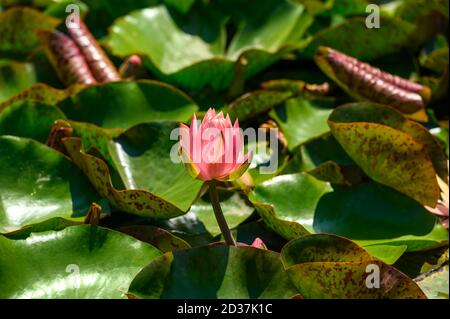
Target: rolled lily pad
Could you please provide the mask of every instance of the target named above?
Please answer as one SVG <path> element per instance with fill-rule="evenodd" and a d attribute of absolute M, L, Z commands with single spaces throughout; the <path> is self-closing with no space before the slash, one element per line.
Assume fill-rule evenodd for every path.
<path fill-rule="evenodd" d="M 171 86 L 160 82 L 147 80 L 141 80 L 136 82 L 128 81 L 100 84 L 88 87 L 73 95 L 58 104 L 62 111 L 72 120 L 92 123 L 103 128 L 116 128 L 127 129 L 137 124 L 150 121 L 162 120 L 183 121 L 188 120 L 198 108 L 194 102 L 186 95 L 177 89 Z"/>
<path fill-rule="evenodd" d="M 297 293 L 288 279 L 279 259 L 279 253 L 248 247 L 236 247 L 216 246 L 195 248 L 190 250 L 167 253 L 156 259 L 144 268 L 134 279 L 129 288 L 129 295 L 140 298 L 170 298 L 191 299 L 204 298 L 208 299 L 217 298 L 290 298 Z"/>
<path fill-rule="evenodd" d="M 371 182 L 345 187 L 335 185 L 332 189 L 326 182 L 321 182 L 306 174 L 281 175 L 256 187 L 250 198 L 268 226 L 286 239 L 294 239 L 308 234 L 298 232 L 298 227 L 304 227 L 311 233 L 328 233 L 347 237 L 363 246 L 368 246 L 380 244 L 397 246 L 406 245 L 408 251 L 426 250 L 443 245 L 448 241 L 448 233 L 437 221 L 435 217 L 427 212 L 425 208 L 415 201 L 400 193 L 385 186 Z M 388 256 L 396 251 L 387 251 L 385 255 L 375 254 L 381 259 L 389 261 L 393 258 Z M 272 214 L 262 210 L 261 205 L 272 208 Z"/>
<path fill-rule="evenodd" d="M 38 29 L 50 30 L 56 27 L 60 22 L 60 20 L 43 14 L 37 10 L 25 7 L 14 7 L 0 13 L 0 57 L 4 56 L 17 57 L 17 55 L 25 55 L 31 52 L 35 48 L 38 43 L 38 41 L 34 32 Z"/>
<path fill-rule="evenodd" d="M 291 150 L 308 141 L 329 131 L 327 120 L 332 110 L 321 107 L 320 101 L 312 101 L 308 100 L 303 97 L 298 98 L 290 99 L 270 113 L 270 115 L 278 124 L 280 126 L 287 141 L 289 149 Z"/>
<path fill-rule="evenodd" d="M 351 241 L 335 236 L 323 234 L 324 235 L 312 235 L 292 241 L 284 247 L 281 253 L 283 264 L 290 278 L 304 298 L 321 299 L 352 299 L 356 298 L 363 299 L 385 298 L 390 299 L 427 299 L 424 294 L 414 281 L 394 268 L 372 257 L 366 252 Z"/>
<path fill-rule="evenodd" d="M 112 53 L 122 57 L 137 53 L 147 57 L 146 64 L 161 78 L 166 79 L 183 87 L 196 89 L 209 85 L 215 89 L 222 89 L 228 87 L 233 76 L 235 63 L 240 56 L 244 57 L 248 63 L 241 76 L 248 78 L 278 60 L 290 44 L 301 38 L 311 20 L 304 17 L 305 13 L 302 6 L 293 4 L 287 1 L 263 0 L 258 4 L 259 16 L 268 18 L 263 21 L 253 14 L 244 12 L 245 2 L 223 3 L 216 7 L 213 3 L 208 6 L 197 3 L 193 14 L 179 17 L 164 6 L 157 6 L 137 11 L 119 19 L 111 26 L 107 44 L 111 49 Z M 225 52 L 225 22 L 228 16 L 234 16 L 238 21 L 238 29 Z M 191 50 L 185 51 L 186 46 Z"/>
<path fill-rule="evenodd" d="M 19 101 L 12 104 L 0 112 L 0 135 L 11 135 L 30 138 L 34 139 L 40 142 L 45 143 L 55 120 L 64 119 L 65 115 L 57 108 L 43 103 L 29 100 Z"/>
<path fill-rule="evenodd" d="M 71 220 L 82 220 L 86 214 L 92 202 L 98 201 L 100 197 L 90 184 L 88 180 L 76 166 L 60 153 L 37 142 L 30 139 L 7 136 L 1 136 L 0 142 L 0 233 L 11 232 L 24 226 L 41 222 L 54 217 L 61 217 Z"/>
<path fill-rule="evenodd" d="M 157 249 L 152 246 L 121 233 L 94 226 L 82 225 L 67 228 L 61 231 L 53 231 L 35 234 L 23 240 L 10 240 L 0 235 L 0 261 L 2 289 L 0 291 L 0 298 L 40 298 L 44 299 L 67 298 L 124 298 L 128 286 L 134 276 L 149 262 L 161 254 Z"/>
<path fill-rule="evenodd" d="M 424 205 L 434 207 L 439 197 L 439 188 L 436 178 L 436 171 L 424 145 L 411 135 L 382 124 L 363 122 L 334 122 L 332 115 L 328 123 L 334 136 L 349 155 L 369 177 L 378 182 L 391 187 L 411 197 Z"/>

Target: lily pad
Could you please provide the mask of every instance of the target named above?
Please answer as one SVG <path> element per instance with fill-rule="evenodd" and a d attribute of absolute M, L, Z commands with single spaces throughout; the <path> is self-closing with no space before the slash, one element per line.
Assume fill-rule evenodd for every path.
<path fill-rule="evenodd" d="M 245 120 L 250 119 L 256 116 L 267 112 L 279 104 L 285 101 L 291 97 L 293 93 L 287 92 L 281 92 L 265 90 L 261 90 L 253 92 L 243 95 L 234 101 L 227 107 L 226 112 L 230 114 L 233 118 L 238 118 L 241 122 Z"/>
<path fill-rule="evenodd" d="M 324 235 L 312 235 L 292 241 L 284 247 L 281 254 L 284 266 L 291 279 L 303 297 L 309 299 L 328 299 L 332 298 L 337 299 L 376 299 L 380 298 L 397 299 L 426 299 L 426 297 L 414 281 L 394 268 L 372 257 L 366 252 L 351 241 L 335 236 L 323 234 Z"/>
<path fill-rule="evenodd" d="M 417 283 L 425 293 L 429 299 L 449 299 L 449 284 L 448 286 L 449 278 L 449 268 L 448 264 L 433 272 L 424 278 L 417 281 Z"/>
<path fill-rule="evenodd" d="M 307 174 L 293 174 L 277 176 L 257 186 L 249 198 L 265 221 L 272 229 L 287 239 L 298 238 L 298 232 L 290 224 L 298 224 L 307 230 L 302 231 L 303 235 L 313 231 L 313 216 L 320 198 L 326 193 L 333 190 L 328 183 L 320 181 Z M 266 204 L 264 205 L 255 205 L 257 204 Z"/>
<path fill-rule="evenodd" d="M 189 119 L 198 108 L 194 102 L 186 95 L 177 89 L 167 84 L 155 81 L 145 80 L 135 81 L 137 82 L 127 81 L 101 84 L 88 87 L 62 101 L 58 105 L 67 116 L 71 120 L 88 122 L 104 128 L 116 128 L 127 129 L 137 124 L 150 121 L 163 120 L 184 121 Z"/>
<path fill-rule="evenodd" d="M 406 245 L 388 245 L 380 244 L 378 245 L 374 245 L 364 246 L 364 249 L 369 252 L 369 254 L 381 260 L 389 265 L 393 265 L 403 254 L 409 247 Z"/>
<path fill-rule="evenodd" d="M 45 299 L 64 298 L 124 298 L 126 290 L 133 277 L 149 262 L 161 254 L 157 249 L 152 246 L 120 233 L 95 226 L 82 225 L 67 228 L 61 231 L 53 231 L 35 234 L 23 240 L 10 240 L 0 235 L 0 261 L 2 289 L 0 291 L 0 298 L 41 298 Z"/>
<path fill-rule="evenodd" d="M 60 20 L 46 15 L 34 9 L 25 7 L 13 7 L 3 12 L 0 12 L 0 57 L 4 56 L 17 57 L 17 55 L 25 55 L 30 53 L 37 45 L 38 41 L 34 32 L 38 29 L 50 30 L 56 27 L 60 22 Z"/>
<path fill-rule="evenodd" d="M 82 145 L 81 139 L 77 138 L 65 138 L 63 141 L 67 151 L 73 161 L 83 172 L 89 179 L 99 194 L 108 199 L 109 203 L 114 207 L 122 211 L 137 215 L 158 218 L 169 218 L 185 214 L 181 209 L 159 197 L 147 191 L 138 189 L 126 190 L 128 189 L 120 190 L 115 189 L 111 182 L 111 178 L 108 166 L 103 160 L 99 158 L 81 151 Z"/>
<path fill-rule="evenodd" d="M 382 124 L 365 122 L 335 122 L 332 115 L 328 123 L 334 136 L 349 155 L 369 177 L 378 182 L 396 189 L 423 204 L 434 208 L 439 197 L 439 188 L 436 178 L 436 172 L 425 147 L 412 136 L 401 131 Z"/>
<path fill-rule="evenodd" d="M 224 2 L 225 8 L 216 7 L 212 4 L 207 6 L 198 3 L 193 13 L 180 17 L 163 6 L 157 6 L 137 11 L 119 19 L 111 26 L 107 44 L 111 49 L 112 53 L 122 57 L 137 53 L 147 57 L 146 65 L 160 77 L 186 88 L 197 89 L 209 85 L 215 89 L 227 88 L 232 80 L 235 63 L 241 55 L 248 61 L 242 76 L 248 78 L 280 59 L 283 49 L 289 49 L 288 45 L 301 38 L 310 21 L 304 17 L 305 13 L 302 6 L 293 4 L 287 1 L 264 0 L 258 3 L 259 15 L 245 13 L 245 1 Z M 237 31 L 226 50 L 225 45 L 225 22 L 228 16 L 237 16 L 238 23 Z M 264 21 L 257 17 L 265 17 Z M 185 51 L 186 46 L 191 50 Z"/>
<path fill-rule="evenodd" d="M 396 18 L 381 17 L 380 22 L 380 28 L 375 28 L 369 29 L 366 25 L 366 18 L 362 17 L 357 17 L 348 19 L 341 23 L 322 30 L 315 34 L 312 41 L 302 54 L 311 59 L 319 46 L 325 46 L 331 47 L 344 53 L 362 60 L 373 60 L 399 51 L 408 47 L 410 43 L 410 37 L 414 30 L 414 25 Z"/>
<path fill-rule="evenodd" d="M 338 107 L 330 116 L 329 121 L 337 123 L 365 122 L 376 123 L 388 126 L 406 133 L 411 136 L 419 142 L 424 145 L 438 175 L 445 181 L 448 177 L 447 158 L 443 148 L 439 143 L 425 127 L 418 123 L 408 119 L 395 109 L 385 105 L 370 103 L 351 103 Z"/>
<path fill-rule="evenodd" d="M 176 298 L 183 299 L 187 298 L 194 299 L 201 298 L 205 299 L 218 298 L 289 298 L 297 293 L 287 277 L 282 266 L 277 253 L 250 247 L 236 247 L 216 246 L 195 248 L 190 250 L 167 253 L 156 259 L 144 268 L 135 278 L 129 288 L 129 294 L 139 298 Z"/>
<path fill-rule="evenodd" d="M 30 100 L 32 101 L 36 101 L 54 106 L 59 102 L 63 100 L 73 93 L 81 89 L 81 86 L 76 85 L 69 88 L 65 90 L 57 89 L 43 83 L 37 83 L 28 88 L 21 91 L 15 95 L 1 103 L 0 104 L 0 110 L 1 110 L 14 103 L 18 101 L 26 101 Z"/>
<path fill-rule="evenodd" d="M 86 214 L 92 202 L 98 201 L 100 198 L 91 185 L 76 166 L 60 153 L 37 142 L 29 139 L 9 136 L 1 136 L 0 141 L 0 231 L 2 233 L 14 231 L 24 226 L 44 221 L 54 217 L 61 217 L 71 220 L 82 220 Z"/>
<path fill-rule="evenodd" d="M 408 251 L 412 251 L 430 249 L 441 245 L 448 241 L 448 233 L 426 209 L 417 202 L 398 192 L 382 185 L 372 182 L 345 187 L 335 185 L 332 189 L 327 183 L 321 182 L 306 174 L 281 175 L 256 187 L 250 198 L 268 226 L 285 238 L 293 239 L 307 234 L 298 232 L 298 227 L 304 227 L 311 233 L 328 233 L 347 237 L 364 246 L 369 246 L 377 244 L 394 245 L 406 245 Z M 269 214 L 261 209 L 259 205 L 271 206 L 274 214 Z M 390 257 L 379 256 L 383 259 Z"/>
<path fill-rule="evenodd" d="M 133 226 L 126 226 L 116 229 L 121 232 L 129 235 L 144 242 L 146 242 L 152 245 L 157 248 L 164 253 L 171 251 L 192 248 L 187 242 L 180 238 L 163 229 L 156 227 L 148 225 L 135 225 Z"/>
<path fill-rule="evenodd" d="M 286 139 L 290 150 L 304 143 L 329 131 L 327 120 L 332 110 L 322 107 L 321 106 L 322 102 L 308 100 L 303 97 L 298 98 L 290 99 L 270 113 L 270 116 L 275 119 L 275 120 L 281 128 Z"/>
<path fill-rule="evenodd" d="M 340 167 L 356 165 L 353 160 L 352 160 L 341 146 L 332 135 L 331 133 L 327 133 L 301 145 L 292 151 L 293 155 L 292 158 L 283 170 L 283 174 L 289 174 L 301 172 L 311 171 L 328 162 L 332 162 Z"/>
<path fill-rule="evenodd" d="M 32 138 L 40 142 L 45 143 L 55 120 L 63 119 L 66 117 L 58 108 L 39 102 L 27 100 L 23 101 L 19 101 L 12 104 L 0 112 L 0 135 L 11 135 L 23 137 Z"/>
<path fill-rule="evenodd" d="M 0 61 L 0 103 L 10 98 L 18 93 L 22 90 L 27 88 L 33 85 L 36 81 L 36 76 L 34 67 L 31 63 L 5 62 Z"/>

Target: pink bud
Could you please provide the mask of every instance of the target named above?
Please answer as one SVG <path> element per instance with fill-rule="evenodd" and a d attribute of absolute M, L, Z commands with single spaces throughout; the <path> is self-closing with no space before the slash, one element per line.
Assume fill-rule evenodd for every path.
<path fill-rule="evenodd" d="M 246 171 L 250 163 L 251 153 L 244 155 L 244 137 L 237 120 L 233 126 L 228 115 L 225 118 L 222 112 L 216 114 L 215 109 L 209 109 L 199 126 L 194 113 L 190 127 L 183 124 L 180 125 L 180 151 L 183 160 L 188 170 L 194 177 L 204 181 L 216 180 L 223 181 L 228 181 L 237 179 Z"/>
<path fill-rule="evenodd" d="M 266 250 L 267 250 L 267 248 L 265 244 L 260 238 L 256 238 L 251 245 L 252 247 L 261 249 Z"/>

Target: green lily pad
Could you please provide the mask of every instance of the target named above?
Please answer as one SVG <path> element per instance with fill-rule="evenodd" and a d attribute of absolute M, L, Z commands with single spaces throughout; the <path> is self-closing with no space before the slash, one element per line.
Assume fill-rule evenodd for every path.
<path fill-rule="evenodd" d="M 76 166 L 60 153 L 37 142 L 30 139 L 7 136 L 1 136 L 0 142 L 0 232 L 2 233 L 14 231 L 24 226 L 44 221 L 54 217 L 61 217 L 71 220 L 82 220 L 86 214 L 92 202 L 98 201 L 99 197 L 88 181 L 77 168 Z"/>
<path fill-rule="evenodd" d="M 59 102 L 63 100 L 76 91 L 81 89 L 81 86 L 77 85 L 71 87 L 65 90 L 57 89 L 43 83 L 38 83 L 33 85 L 29 88 L 21 91 L 17 94 L 6 100 L 0 103 L 0 111 L 12 104 L 18 101 L 26 101 L 30 100 L 32 101 L 36 101 L 54 106 Z"/>
<path fill-rule="evenodd" d="M 449 63 L 449 51 L 448 47 L 444 48 L 438 49 L 432 52 L 422 60 L 421 58 L 420 62 L 423 67 L 433 71 L 439 74 L 441 74 L 444 72 L 446 67 Z"/>
<path fill-rule="evenodd" d="M 72 160 L 83 172 L 89 179 L 99 194 L 108 199 L 109 203 L 118 210 L 142 216 L 157 218 L 169 218 L 185 214 L 181 209 L 158 196 L 144 190 L 136 189 L 130 189 L 118 190 L 112 185 L 110 172 L 106 163 L 101 159 L 95 156 L 85 153 L 81 151 L 82 146 L 82 142 L 80 138 L 66 138 L 62 140 L 66 149 Z"/>
<path fill-rule="evenodd" d="M 107 29 L 116 19 L 125 15 L 132 11 L 139 9 L 148 7 L 162 2 L 159 0 L 137 0 L 125 2 L 121 0 L 82 0 L 88 7 L 88 13 L 85 17 L 84 20 L 90 29 L 94 34 L 104 35 L 107 33 Z"/>
<path fill-rule="evenodd" d="M 311 101 L 301 97 L 293 99 L 290 99 L 270 113 L 270 115 L 278 124 L 287 140 L 289 149 L 291 150 L 304 143 L 329 131 L 327 120 L 332 110 L 321 107 L 320 101 Z"/>
<path fill-rule="evenodd" d="M 421 280 L 417 281 L 417 283 L 425 293 L 429 299 L 449 299 L 449 268 L 448 264 Z"/>
<path fill-rule="evenodd" d="M 347 237 L 364 246 L 368 245 L 379 244 L 407 245 L 409 251 L 430 249 L 441 245 L 449 239 L 446 231 L 436 220 L 434 216 L 428 213 L 421 205 L 402 194 L 379 184 L 371 182 L 350 187 L 335 187 L 334 192 L 325 195 L 319 203 L 314 218 L 314 230 L 321 233 L 332 233 Z"/>
<path fill-rule="evenodd" d="M 157 249 L 152 246 L 120 233 L 95 226 L 82 225 L 67 228 L 61 231 L 53 231 L 35 234 L 23 240 L 10 240 L 0 235 L 0 261 L 2 289 L 0 291 L 0 298 L 42 298 L 46 299 L 63 298 L 124 298 L 129 284 L 134 276 L 150 261 L 161 254 Z"/>
<path fill-rule="evenodd" d="M 260 90 L 254 92 L 248 93 L 240 97 L 234 101 L 226 108 L 225 112 L 229 113 L 231 117 L 238 118 L 241 122 L 267 112 L 279 104 L 285 101 L 293 95 L 289 92 L 281 92 L 264 90 Z"/>
<path fill-rule="evenodd" d="M 289 50 L 288 45 L 301 38 L 305 30 L 310 25 L 310 19 L 305 18 L 303 7 L 286 1 L 265 0 L 258 3 L 258 15 L 246 11 L 246 6 L 244 1 L 225 2 L 218 5 L 212 4 L 207 6 L 197 3 L 191 13 L 180 17 L 163 6 L 157 6 L 137 11 L 119 19 L 111 26 L 107 43 L 113 54 L 123 57 L 136 53 L 146 56 L 146 65 L 160 77 L 186 88 L 197 89 L 209 85 L 215 89 L 227 88 L 232 80 L 235 64 L 240 55 L 248 61 L 242 76 L 248 78 L 277 61 L 281 56 L 284 49 Z M 225 46 L 225 22 L 228 15 L 237 19 L 237 31 L 226 50 Z"/>
<path fill-rule="evenodd" d="M 342 171 L 341 167 L 334 162 L 328 161 L 307 172 L 316 178 L 316 179 L 334 184 L 348 185 L 346 179 Z"/>
<path fill-rule="evenodd" d="M 10 105 L 0 112 L 0 135 L 11 135 L 23 137 L 32 138 L 40 142 L 45 143 L 55 120 L 64 119 L 65 115 L 57 108 L 43 103 L 29 100 L 19 101 Z"/>
<path fill-rule="evenodd" d="M 332 8 L 335 2 L 335 0 L 324 0 L 326 1 L 318 0 L 294 0 L 295 2 L 303 5 L 307 11 L 313 15 L 317 15 L 322 14 Z"/>
<path fill-rule="evenodd" d="M 311 176 L 306 174 L 293 174 L 291 175 L 282 175 L 271 179 L 257 186 L 254 191 L 250 194 L 249 198 L 264 221 L 271 229 L 287 239 L 295 238 L 307 235 L 313 232 L 313 215 L 317 204 L 322 195 L 332 190 L 329 184 L 318 180 Z M 292 201 L 292 198 L 301 198 L 301 201 Z M 289 199 L 284 198 L 289 193 Z M 276 198 L 276 201 L 271 200 Z"/>
<path fill-rule="evenodd" d="M 176 9 L 183 13 L 185 13 L 189 11 L 196 1 L 197 0 L 164 0 L 164 3 L 169 6 L 171 6 Z"/>
<path fill-rule="evenodd" d="M 36 81 L 36 76 L 34 67 L 32 63 L 4 62 L 0 61 L 0 103 L 10 98 L 18 93 L 23 90 L 33 85 Z"/>
<path fill-rule="evenodd" d="M 80 220 L 79 221 L 71 220 L 59 217 L 55 217 L 43 221 L 25 226 L 15 231 L 2 234 L 6 237 L 10 239 L 25 239 L 29 237 L 34 233 L 37 233 L 51 231 L 57 231 L 62 230 L 68 227 L 77 225 L 84 224 L 84 221 Z"/>
<path fill-rule="evenodd" d="M 204 298 L 208 299 L 215 298 L 289 298 L 297 293 L 284 272 L 277 253 L 250 247 L 236 247 L 216 246 L 214 247 L 202 247 L 189 250 L 167 253 L 156 259 L 144 268 L 135 278 L 129 288 L 129 294 L 139 298 L 170 298 L 191 299 Z"/>
<path fill-rule="evenodd" d="M 411 197 L 424 205 L 435 207 L 440 193 L 436 178 L 436 172 L 424 145 L 418 142 L 417 139 L 406 133 L 382 124 L 363 122 L 334 122 L 332 115 L 328 123 L 334 136 L 349 155 L 368 176 L 378 182 L 391 187 Z"/>
<path fill-rule="evenodd" d="M 302 54 L 309 58 L 313 57 L 318 47 L 323 46 L 327 46 L 359 59 L 364 60 L 373 60 L 399 51 L 407 47 L 410 43 L 410 36 L 414 30 L 414 25 L 396 18 L 381 17 L 380 22 L 380 28 L 375 28 L 369 29 L 366 25 L 366 18 L 362 17 L 357 17 L 348 19 L 341 23 L 322 30 L 315 34 L 312 41 Z"/>
<path fill-rule="evenodd" d="M 150 244 L 157 248 L 164 253 L 171 251 L 192 248 L 187 242 L 180 238 L 163 229 L 154 226 L 146 225 L 136 225 L 132 226 L 126 226 L 116 229 L 121 232 L 131 236 L 142 241 Z"/>
<path fill-rule="evenodd" d="M 134 82 L 130 81 L 116 82 L 96 85 L 88 87 L 62 101 L 58 105 L 68 118 L 72 120 L 91 123 L 104 128 L 116 128 L 127 129 L 137 124 L 150 121 L 162 120 L 183 121 L 188 120 L 198 108 L 194 102 L 186 95 L 177 89 L 161 82 L 146 80 L 142 80 Z"/>
<path fill-rule="evenodd" d="M 372 257 L 365 251 L 349 240 L 335 236 L 323 234 L 324 235 L 312 235 L 294 240 L 287 244 L 283 249 L 281 253 L 283 264 L 290 278 L 305 299 L 356 299 L 376 299 L 380 298 L 385 299 L 426 299 L 426 297 L 414 281 L 394 268 Z"/>
<path fill-rule="evenodd" d="M 369 252 L 369 254 L 381 260 L 387 264 L 392 265 L 405 253 L 408 248 L 408 245 L 390 245 L 380 244 L 378 245 L 374 245 L 364 246 L 364 249 Z"/>
<path fill-rule="evenodd" d="M 445 33 L 449 19 L 449 2 L 445 0 L 406 0 L 401 2 L 394 12 L 395 16 L 414 24 L 416 28 L 412 38 L 412 41 L 419 43 L 439 33 Z"/>
<path fill-rule="evenodd" d="M 430 133 L 434 136 L 442 143 L 446 154 L 448 158 L 449 155 L 449 132 L 448 128 L 438 127 L 430 130 Z"/>
<path fill-rule="evenodd" d="M 25 55 L 31 52 L 35 48 L 38 43 L 38 41 L 34 32 L 38 29 L 50 30 L 56 27 L 60 22 L 60 20 L 43 14 L 37 10 L 25 7 L 13 7 L 3 12 L 0 12 L 0 57 L 4 56 L 17 57 L 17 55 Z"/>
<path fill-rule="evenodd" d="M 117 169 L 116 165 L 109 150 L 111 144 L 113 139 L 118 137 L 123 133 L 123 129 L 107 129 L 101 128 L 93 124 L 88 123 L 84 122 L 70 121 L 64 121 L 73 129 L 72 134 L 73 137 L 79 137 L 83 142 L 82 151 L 88 152 L 92 155 L 98 156 L 105 160 L 110 167 L 116 171 Z"/>
<path fill-rule="evenodd" d="M 337 15 L 345 16 L 360 15 L 367 15 L 366 9 L 368 5 L 373 3 L 369 0 L 335 0 L 333 5 L 329 12 L 330 14 Z"/>
<path fill-rule="evenodd" d="M 195 246 L 201 246 L 210 243 L 213 238 L 221 233 L 214 214 L 208 195 L 204 195 L 193 204 L 188 212 L 184 215 L 166 220 L 156 221 L 152 223 L 184 239 Z M 221 206 L 228 224 L 230 228 L 234 229 L 249 218 L 254 211 L 253 207 L 249 205 L 243 196 L 236 193 L 220 191 L 219 196 Z"/>
<path fill-rule="evenodd" d="M 337 236 L 324 234 L 306 236 L 300 239 L 293 240 L 284 246 L 281 255 L 281 259 L 285 268 L 288 268 L 297 264 L 315 262 L 319 261 L 324 262 L 359 262 L 373 259 L 371 255 L 364 249 L 360 247 L 352 241 Z"/>
<path fill-rule="evenodd" d="M 305 227 L 309 233 L 327 233 L 347 237 L 361 245 L 368 246 L 379 244 L 396 246 L 401 245 L 406 245 L 408 251 L 424 250 L 440 246 L 448 240 L 448 233 L 425 208 L 415 201 L 400 193 L 382 185 L 371 182 L 345 187 L 335 185 L 332 189 L 327 183 L 319 181 L 303 172 L 302 174 L 282 175 L 274 178 L 256 187 L 250 198 L 268 226 L 285 238 L 292 239 L 308 234 L 297 231 L 299 227 Z M 261 209 L 260 205 L 272 207 L 272 215 Z M 381 259 L 393 259 L 387 255 L 383 256 L 379 255 Z"/>
<path fill-rule="evenodd" d="M 311 171 L 328 162 L 332 162 L 340 167 L 356 165 L 353 160 L 352 160 L 341 146 L 332 135 L 331 133 L 327 133 L 301 145 L 292 151 L 293 157 L 283 169 L 283 174 L 289 174 L 301 172 Z"/>

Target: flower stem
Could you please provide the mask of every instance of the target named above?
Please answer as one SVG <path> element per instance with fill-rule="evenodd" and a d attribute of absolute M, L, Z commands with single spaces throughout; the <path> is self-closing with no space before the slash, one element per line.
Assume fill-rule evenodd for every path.
<path fill-rule="evenodd" d="M 221 231 L 227 245 L 232 246 L 236 246 L 236 243 L 228 226 L 221 208 L 218 194 L 215 181 L 211 181 L 209 184 L 210 199 L 212 204 L 216 219 Z"/>

